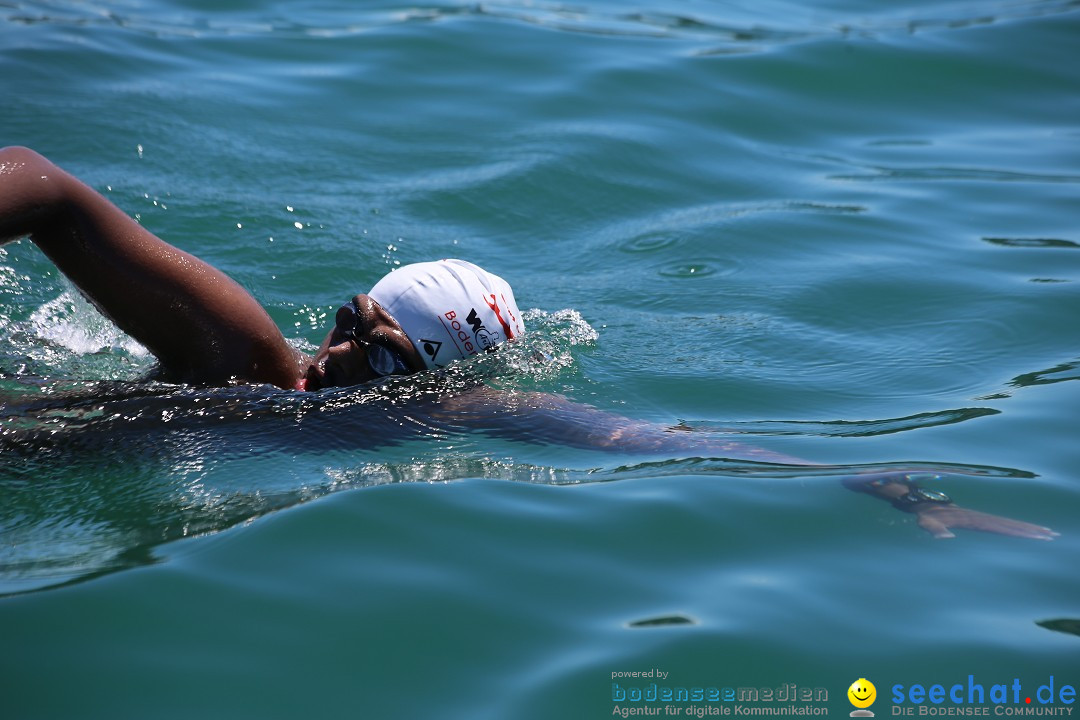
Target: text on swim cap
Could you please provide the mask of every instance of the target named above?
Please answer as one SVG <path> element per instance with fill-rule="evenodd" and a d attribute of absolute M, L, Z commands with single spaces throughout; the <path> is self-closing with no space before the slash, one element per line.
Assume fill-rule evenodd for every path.
<path fill-rule="evenodd" d="M 475 308 L 472 308 L 465 321 L 468 328 L 459 320 L 457 312 L 452 310 L 444 313 L 448 332 L 460 342 L 460 348 L 465 356 L 474 354 L 481 349 L 487 350 L 498 344 L 502 340 L 497 332 L 492 332 L 484 325 Z"/>

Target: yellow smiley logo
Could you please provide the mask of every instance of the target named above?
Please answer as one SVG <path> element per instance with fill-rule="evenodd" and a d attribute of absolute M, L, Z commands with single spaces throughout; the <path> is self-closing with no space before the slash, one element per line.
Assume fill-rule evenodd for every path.
<path fill-rule="evenodd" d="M 848 697 L 851 704 L 857 708 L 864 709 L 873 704 L 876 698 L 876 688 L 872 683 L 864 678 L 860 678 L 851 685 L 848 690 Z"/>

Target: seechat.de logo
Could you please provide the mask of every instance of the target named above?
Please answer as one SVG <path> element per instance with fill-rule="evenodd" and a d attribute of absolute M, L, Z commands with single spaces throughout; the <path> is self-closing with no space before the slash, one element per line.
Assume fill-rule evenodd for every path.
<path fill-rule="evenodd" d="M 871 682 L 864 678 L 861 678 L 852 683 L 848 689 L 847 694 L 849 700 L 856 709 L 850 713 L 850 717 L 874 717 L 874 713 L 867 709 L 873 704 L 876 699 L 876 688 Z"/>

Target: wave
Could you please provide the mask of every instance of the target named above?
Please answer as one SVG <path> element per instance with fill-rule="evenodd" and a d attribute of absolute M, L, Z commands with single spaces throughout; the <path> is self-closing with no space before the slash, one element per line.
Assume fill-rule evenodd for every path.
<path fill-rule="evenodd" d="M 474 2 L 431 5 L 390 5 L 360 10 L 350 7 L 330 8 L 302 3 L 280 3 L 254 8 L 243 2 L 222 3 L 215 11 L 198 14 L 163 3 L 138 6 L 53 0 L 0 4 L 0 22 L 28 26 L 48 24 L 76 27 L 110 27 L 152 36 L 182 38 L 274 36 L 330 38 L 359 35 L 381 27 L 414 23 L 432 23 L 474 18 L 535 26 L 552 31 L 607 36 L 700 42 L 709 46 L 695 53 L 704 56 L 749 52 L 818 39 L 859 37 L 874 38 L 887 35 L 938 32 L 1074 12 L 1080 5 L 1074 0 L 1033 0 L 1029 2 L 987 2 L 979 5 L 947 6 L 928 12 L 923 8 L 888 8 L 876 13 L 858 15 L 808 8 L 798 4 L 772 2 L 751 11 L 729 8 L 705 9 L 691 4 L 682 12 L 679 3 L 664 3 L 654 10 L 647 7 L 630 12 L 601 3 Z"/>
<path fill-rule="evenodd" d="M 987 243 L 1003 247 L 1033 249 L 1080 249 L 1080 243 L 1070 240 L 1055 238 L 1017 238 L 995 237 L 984 237 L 983 240 Z"/>
<path fill-rule="evenodd" d="M 770 421 L 719 423 L 712 422 L 688 423 L 690 429 L 709 429 L 734 434 L 770 436 L 864 437 L 873 437 L 964 422 L 998 414 L 1002 411 L 991 408 L 973 407 L 923 413 L 897 418 L 862 420 L 804 421 Z"/>
<path fill-rule="evenodd" d="M 173 541 L 221 532 L 272 513 L 338 492 L 390 484 L 446 482 L 482 478 L 550 485 L 564 485 L 680 477 L 698 477 L 737 481 L 749 478 L 827 482 L 870 472 L 903 472 L 955 479 L 1032 478 L 1032 474 L 1017 469 L 953 464 L 913 462 L 825 466 L 811 466 L 721 458 L 690 457 L 581 468 L 538 465 L 490 457 L 488 444 L 456 440 L 451 444 L 430 437 L 420 458 L 387 461 L 365 453 L 309 453 L 303 456 L 266 450 L 232 458 L 220 450 L 222 435 L 208 432 L 201 438 L 158 442 L 155 452 L 135 452 L 120 441 L 121 452 L 88 452 L 77 443 L 61 452 L 41 453 L 16 465 L 6 462 L 0 472 L 0 531 L 5 541 L 0 551 L 0 597 L 54 588 L 157 562 L 156 548 Z"/>
<path fill-rule="evenodd" d="M 871 168 L 867 173 L 835 174 L 827 177 L 831 180 L 873 182 L 888 181 L 922 181 L 926 182 L 947 181 L 964 181 L 1010 183 L 1040 183 L 1045 184 L 1080 183 L 1080 175 L 1052 174 L 1034 173 L 987 168 L 943 167 L 925 167 L 891 168 L 882 166 Z"/>

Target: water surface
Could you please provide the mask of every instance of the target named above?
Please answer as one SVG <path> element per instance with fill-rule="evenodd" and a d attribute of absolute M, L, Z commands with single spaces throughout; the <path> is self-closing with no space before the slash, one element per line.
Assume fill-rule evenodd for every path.
<path fill-rule="evenodd" d="M 1 143 L 31 145 L 88 182 L 158 235 L 222 268 L 254 293 L 296 345 L 316 345 L 334 308 L 399 264 L 457 255 L 506 276 L 529 317 L 531 347 L 553 358 L 542 364 L 523 351 L 500 367 L 461 370 L 510 390 L 553 392 L 600 409 L 841 468 L 825 471 L 687 453 L 595 451 L 464 428 L 411 427 L 390 445 L 362 441 L 412 418 L 380 394 L 357 390 L 309 398 L 254 387 L 214 391 L 146 382 L 154 360 L 92 310 L 28 240 L 0 248 L 0 577 L 4 707 L 12 717 L 287 717 L 610 718 L 612 672 L 662 668 L 677 685 L 827 687 L 831 717 L 851 711 L 844 692 L 860 676 L 878 684 L 878 714 L 888 713 L 890 686 L 966 681 L 1077 684 L 1077 440 L 1080 293 L 1080 92 L 1077 2 L 770 2 L 376 3 L 13 0 L 0 4 Z M 839 485 L 845 470 L 897 466 L 950 468 L 934 486 L 964 505 L 1056 528 L 1061 537 L 1043 543 L 972 532 L 935 542 L 905 514 Z"/>

